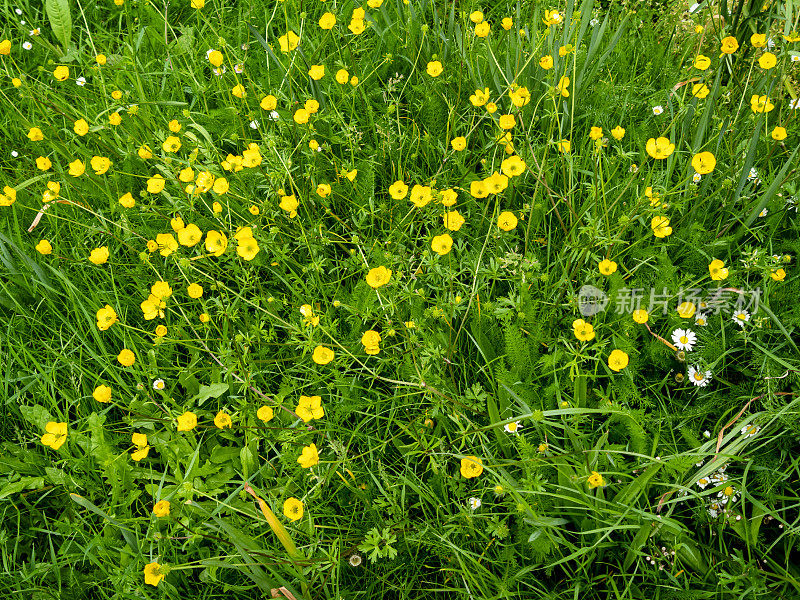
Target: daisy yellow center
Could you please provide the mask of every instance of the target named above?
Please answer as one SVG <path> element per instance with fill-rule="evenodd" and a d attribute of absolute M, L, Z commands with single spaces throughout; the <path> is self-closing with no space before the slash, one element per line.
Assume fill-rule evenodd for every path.
<path fill-rule="evenodd" d="M 702 373 L 698 372 L 697 371 L 694 375 L 694 378 L 699 381 L 703 380 L 704 376 Z"/>
<path fill-rule="evenodd" d="M 514 431 L 516 431 L 518 427 L 518 424 L 515 422 L 513 422 L 508 424 L 508 429 L 513 432 Z"/>
<path fill-rule="evenodd" d="M 682 344 L 686 344 L 689 341 L 687 336 L 684 335 L 680 337 L 680 341 Z"/>

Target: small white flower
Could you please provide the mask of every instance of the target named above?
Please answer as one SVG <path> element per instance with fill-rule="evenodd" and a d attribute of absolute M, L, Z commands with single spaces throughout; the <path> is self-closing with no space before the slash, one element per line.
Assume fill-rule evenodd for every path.
<path fill-rule="evenodd" d="M 243 44 L 241 47 L 241 48 L 243 51 L 247 51 L 249 49 L 249 45 L 247 44 Z"/>
<path fill-rule="evenodd" d="M 513 433 L 518 435 L 522 427 L 519 421 L 515 421 L 508 423 L 504 426 L 504 430 L 508 433 Z"/>
<path fill-rule="evenodd" d="M 270 119 L 274 121 L 279 119 L 279 114 L 277 111 L 273 110 L 274 111 L 271 111 L 269 115 Z"/>
<path fill-rule="evenodd" d="M 14 9 L 16 10 L 14 10 L 17 15 L 20 16 L 23 14 L 21 9 L 17 8 Z"/>
<path fill-rule="evenodd" d="M 249 123 L 250 128 L 256 130 L 254 129 L 258 129 L 260 125 L 259 121 L 255 120 L 254 120 Z"/>
<path fill-rule="evenodd" d="M 707 316 L 703 313 L 697 313 L 695 317 L 695 324 L 703 327 L 707 326 L 708 322 Z"/>
<path fill-rule="evenodd" d="M 745 323 L 750 320 L 750 314 L 745 310 L 741 310 L 733 314 L 732 318 L 734 322 L 740 326 L 740 327 L 744 328 Z"/>
<path fill-rule="evenodd" d="M 744 437 L 751 437 L 756 435 L 760 429 L 760 426 L 749 424 L 744 426 L 741 430 L 741 435 Z"/>
<path fill-rule="evenodd" d="M 717 471 L 719 472 L 714 473 L 711 477 L 712 482 L 719 484 L 726 482 L 728 480 L 728 476 L 721 470 Z"/>
<path fill-rule="evenodd" d="M 472 511 L 476 510 L 481 507 L 482 503 L 481 499 L 476 497 L 471 497 L 468 501 L 469 506 Z"/>
<path fill-rule="evenodd" d="M 85 77 L 81 76 L 76 79 L 76 83 L 77 85 L 82 87 L 85 86 L 86 82 L 86 81 Z"/>
<path fill-rule="evenodd" d="M 711 432 L 707 430 L 706 429 L 703 433 L 703 436 L 706 438 L 710 438 L 711 436 Z"/>
<path fill-rule="evenodd" d="M 710 481 L 707 477 L 704 477 L 699 479 L 696 483 L 700 489 L 704 489 L 709 485 Z"/>
<path fill-rule="evenodd" d="M 594 18 L 590 20 L 590 24 L 593 28 L 594 27 L 599 24 L 599 19 L 595 18 Z"/>
<path fill-rule="evenodd" d="M 749 172 L 748 179 L 748 180 L 752 180 L 757 178 L 758 176 L 758 172 L 756 168 L 752 167 Z"/>
<path fill-rule="evenodd" d="M 688 377 L 693 384 L 699 387 L 705 387 L 711 379 L 712 374 L 710 370 L 703 371 L 691 365 L 688 369 Z"/>
<path fill-rule="evenodd" d="M 759 214 L 758 216 L 760 217 L 764 217 L 767 216 L 768 212 L 768 208 L 764 208 Z"/>
<path fill-rule="evenodd" d="M 652 108 L 654 116 L 655 115 L 659 115 L 663 113 L 664 111 L 663 107 L 660 105 L 658 105 Z"/>
<path fill-rule="evenodd" d="M 37 36 L 40 34 L 40 30 L 37 28 L 29 31 L 29 36 Z"/>
<path fill-rule="evenodd" d="M 697 341 L 697 337 L 695 333 L 688 329 L 676 329 L 672 334 L 672 340 L 679 350 L 688 351 L 692 350 Z"/>
<path fill-rule="evenodd" d="M 772 38 L 768 38 L 766 44 L 768 48 L 774 48 L 775 44 L 774 40 Z"/>
<path fill-rule="evenodd" d="M 235 73 L 240 74 L 244 72 L 244 65 L 240 63 L 238 63 L 234 65 L 234 69 Z"/>
<path fill-rule="evenodd" d="M 28 41 L 24 41 L 22 45 L 23 49 L 28 50 L 29 50 L 32 48 L 32 44 Z"/>
<path fill-rule="evenodd" d="M 155 390 L 159 391 L 164 389 L 165 387 L 165 383 L 163 379 L 156 379 L 153 383 L 152 385 L 154 390 Z"/>
<path fill-rule="evenodd" d="M 699 182 L 702 178 L 702 175 L 699 173 L 695 173 L 692 178 L 695 183 Z"/>
<path fill-rule="evenodd" d="M 800 55 L 792 55 L 790 60 L 793 62 L 800 62 Z"/>
<path fill-rule="evenodd" d="M 24 26 L 25 25 L 27 24 L 25 20 L 20 20 L 20 25 Z"/>
<path fill-rule="evenodd" d="M 226 69 L 225 65 L 221 65 L 221 66 L 215 69 L 214 70 L 214 74 L 219 77 L 226 73 Z"/>
<path fill-rule="evenodd" d="M 349 557 L 348 561 L 351 566 L 356 567 L 360 566 L 362 563 L 362 557 L 358 554 L 354 554 Z"/>
<path fill-rule="evenodd" d="M 792 109 L 796 109 L 800 108 L 800 97 L 790 101 L 789 106 Z"/>
<path fill-rule="evenodd" d="M 15 158 L 19 156 L 19 154 L 16 150 L 12 150 L 14 151 L 11 151 L 11 156 Z"/>

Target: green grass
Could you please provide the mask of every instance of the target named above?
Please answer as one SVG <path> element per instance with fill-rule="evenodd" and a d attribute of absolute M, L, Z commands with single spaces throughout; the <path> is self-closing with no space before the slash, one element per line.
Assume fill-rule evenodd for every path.
<path fill-rule="evenodd" d="M 800 408 L 797 145 L 798 10 L 792 2 L 706 2 L 691 16 L 680 2 L 443 3 L 391 0 L 369 7 L 363 33 L 348 28 L 356 3 L 173 3 L 48 1 L 2 5 L 0 58 L 0 188 L 5 187 L 0 216 L 0 592 L 36 599 L 221 598 L 283 597 L 339 599 L 374 598 L 800 598 L 798 493 Z M 478 189 L 513 154 L 525 169 L 485 194 Z M 584 285 L 602 290 L 610 303 L 596 315 L 581 314 Z M 303 423 L 300 396 L 320 396 L 325 416 Z M 631 291 L 640 290 L 644 309 L 659 294 L 646 324 L 634 321 Z M 662 136 L 676 146 L 665 160 L 651 157 L 647 141 Z M 760 302 L 741 326 L 733 320 L 735 299 L 753 300 Z M 716 167 L 695 182 L 694 156 L 712 152 Z M 67 423 L 64 445 L 48 448 L 47 423 Z M 692 349 L 678 353 L 672 335 L 679 327 L 697 334 Z M 223 233 L 229 244 L 217 257 L 205 245 L 209 231 Z M 160 280 L 172 288 L 162 307 L 145 303 Z M 704 325 L 676 310 L 687 298 L 707 317 Z M 370 270 L 382 266 L 392 271 L 389 283 L 373 289 Z M 303 516 L 293 522 L 283 512 L 289 497 L 303 502 Z M 97 311 L 109 304 L 119 320 L 100 331 Z M 481 459 L 482 473 L 468 478 L 460 466 L 467 456 Z M 456 209 L 465 222 L 459 230 L 447 231 L 442 214 Z M 298 48 L 282 53 L 279 38 L 290 30 L 300 35 Z M 133 434 L 147 435 L 148 455 L 135 461 Z M 750 107 L 752 96 L 768 96 L 775 108 L 759 114 Z M 415 185 L 432 187 L 431 202 L 412 205 Z M 305 469 L 297 460 L 314 443 L 320 462 Z M 490 23 L 488 38 L 476 37 L 472 11 Z M 381 334 L 377 354 L 360 342 L 368 329 Z M 216 76 L 206 54 L 220 50 L 226 72 Z M 717 290 L 727 302 L 719 311 L 699 304 Z M 500 115 L 516 116 L 510 139 L 501 139 Z M 198 426 L 178 432 L 178 416 L 195 412 Z M 469 100 L 486 87 L 497 112 Z M 100 265 L 88 261 L 91 250 L 106 246 L 111 257 Z M 672 233 L 657 238 L 652 220 L 666 216 Z M 294 118 L 310 99 L 319 104 L 306 123 Z M 450 234 L 453 248 L 439 255 L 431 241 Z M 165 576 L 155 587 L 144 580 L 154 562 Z M 720 57 L 724 37 L 737 38 L 738 51 Z M 204 171 L 230 188 L 202 189 Z M 715 258 L 729 270 L 722 281 L 710 278 Z M 320 345 L 335 353 L 326 365 L 312 358 Z M 190 223 L 204 234 L 197 245 L 185 244 Z M 110 404 L 92 397 L 100 384 L 111 387 Z M 109 158 L 110 170 L 96 175 L 91 158 Z M 608 363 L 614 349 L 629 359 L 618 371 Z M 766 33 L 775 47 L 754 47 L 753 33 Z M 162 192 L 146 191 L 156 173 L 167 181 Z M 410 188 L 399 200 L 388 191 L 400 179 Z M 594 328 L 591 337 L 572 329 L 581 317 Z M 318 26 L 326 10 L 337 16 L 331 31 Z M 182 142 L 177 153 L 161 148 L 169 135 Z M 167 233 L 177 240 L 174 252 L 159 252 Z M 59 182 L 58 198 L 42 199 L 49 182 Z M 767 50 L 777 57 L 774 69 L 758 65 Z M 698 53 L 712 59 L 707 71 L 693 67 Z M 136 353 L 132 366 L 116 358 L 124 348 Z M 692 385 L 691 374 L 708 372 L 707 386 Z M 169 516 L 154 516 L 158 501 L 170 502 Z M 321 80 L 308 77 L 311 65 L 325 65 Z M 230 415 L 232 427 L 214 425 L 219 412 Z M 86 136 L 73 131 L 79 118 L 90 123 Z M 80 177 L 68 172 L 78 158 L 86 164 Z M 617 264 L 608 276 L 599 270 L 605 258 Z M 708 85 L 706 98 L 692 96 L 697 83 Z M 277 116 L 260 104 L 275 95 Z M 65 82 L 52 74 L 61 65 L 70 69 Z M 437 77 L 426 72 L 434 60 L 444 67 Z M 203 286 L 202 297 L 189 296 L 190 283 Z"/>

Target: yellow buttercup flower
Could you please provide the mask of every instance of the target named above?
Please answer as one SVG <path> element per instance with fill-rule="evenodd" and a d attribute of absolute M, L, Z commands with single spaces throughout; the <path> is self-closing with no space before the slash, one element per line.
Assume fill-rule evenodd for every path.
<path fill-rule="evenodd" d="M 156 562 L 152 562 L 145 566 L 144 571 L 144 576 L 145 584 L 157 586 L 160 581 L 164 579 L 165 575 L 160 564 Z M 191 0 L 193 7 L 200 9 L 204 4 L 204 0 Z M 198 3 L 202 3 L 202 5 L 195 5 Z"/>
<path fill-rule="evenodd" d="M 443 71 L 443 67 L 441 61 L 432 61 L 427 64 L 426 71 L 428 75 L 432 77 L 436 77 L 440 75 Z"/>
<path fill-rule="evenodd" d="M 646 144 L 646 152 L 653 158 L 659 160 L 665 159 L 671 155 L 675 149 L 675 144 L 670 142 L 669 138 L 663 137 L 656 138 L 658 139 L 650 138 Z"/>
<path fill-rule="evenodd" d="M 588 487 L 592 489 L 599 487 L 605 486 L 605 481 L 600 473 L 596 472 L 597 471 L 592 471 L 587 481 Z"/>
<path fill-rule="evenodd" d="M 197 415 L 192 412 L 188 411 L 177 417 L 177 431 L 189 431 L 195 428 L 197 424 Z"/>
<path fill-rule="evenodd" d="M 123 366 L 127 367 L 132 366 L 135 362 L 136 358 L 134 353 L 129 349 L 123 349 L 117 357 L 118 362 Z"/>
<path fill-rule="evenodd" d="M 102 403 L 106 403 L 110 402 L 112 391 L 110 387 L 102 384 L 97 386 L 93 392 L 93 398 L 97 401 Z"/>
<path fill-rule="evenodd" d="M 721 44 L 721 52 L 724 54 L 733 54 L 739 48 L 739 44 L 737 40 L 733 36 L 729 36 L 722 39 Z"/>
<path fill-rule="evenodd" d="M 283 514 L 291 521 L 296 521 L 302 518 L 304 511 L 304 507 L 303 502 L 296 498 L 290 497 L 284 501 L 283 508 Z"/>
<path fill-rule="evenodd" d="M 223 411 L 219 411 L 216 415 L 214 419 L 214 423 L 216 427 L 220 429 L 231 428 L 232 426 L 232 421 L 231 416 L 227 413 Z"/>
<path fill-rule="evenodd" d="M 629 358 L 628 354 L 623 351 L 618 349 L 614 349 L 610 354 L 608 360 L 608 364 L 611 369 L 618 372 L 625 368 L 629 362 Z"/>
<path fill-rule="evenodd" d="M 602 274 L 607 276 L 612 274 L 617 271 L 617 263 L 608 259 L 603 259 L 599 264 L 599 269 Z"/>
<path fill-rule="evenodd" d="M 388 269 L 384 266 L 379 266 L 379 267 L 371 269 L 368 273 L 366 277 L 367 284 L 374 289 L 376 289 L 386 284 L 391 280 L 392 270 Z"/>
<path fill-rule="evenodd" d="M 518 220 L 514 213 L 509 211 L 502 211 L 498 217 L 498 226 L 501 230 L 506 231 L 510 231 L 516 228 Z"/>
<path fill-rule="evenodd" d="M 50 447 L 54 450 L 58 450 L 65 442 L 67 437 L 67 423 L 55 422 L 50 421 L 46 424 L 45 429 L 46 433 L 41 438 L 41 443 L 46 446 Z"/>
<path fill-rule="evenodd" d="M 723 280 L 727 278 L 729 274 L 729 270 L 724 267 L 723 261 L 718 259 L 714 259 L 709 265 L 709 270 L 711 278 L 715 281 L 719 281 Z"/>
<path fill-rule="evenodd" d="M 89 261 L 96 265 L 106 264 L 110 255 L 109 250 L 107 246 L 101 246 L 103 247 L 96 248 L 92 250 L 89 257 Z"/>
<path fill-rule="evenodd" d="M 468 456 L 461 459 L 460 468 L 460 472 L 463 477 L 468 479 L 477 477 L 482 474 L 484 469 L 482 459 L 476 456 Z"/>
<path fill-rule="evenodd" d="M 170 502 L 166 500 L 162 500 L 153 505 L 153 513 L 156 517 L 161 518 L 168 516 L 170 513 Z"/>
<path fill-rule="evenodd" d="M 303 448 L 301 454 L 297 461 L 303 468 L 309 468 L 318 464 L 319 462 L 319 454 L 316 445 L 313 443 Z"/>
<path fill-rule="evenodd" d="M 323 365 L 329 364 L 334 358 L 335 354 L 333 350 L 321 345 L 317 345 L 312 354 L 312 359 L 316 364 Z"/>
<path fill-rule="evenodd" d="M 702 175 L 707 174 L 713 171 L 716 165 L 716 160 L 714 156 L 711 152 L 706 151 L 695 155 L 692 159 L 691 163 L 696 172 Z"/>
<path fill-rule="evenodd" d="M 283 53 L 287 53 L 294 50 L 298 46 L 300 38 L 296 33 L 290 30 L 284 35 L 279 37 L 279 42 L 280 48 Z"/>
<path fill-rule="evenodd" d="M 576 319 L 572 324 L 574 336 L 581 341 L 591 341 L 595 336 L 594 328 L 591 324 L 586 322 L 582 319 Z"/>
<path fill-rule="evenodd" d="M 431 246 L 432 250 L 441 256 L 443 256 L 449 253 L 453 244 L 453 239 L 449 234 L 445 233 L 437 236 L 434 236 L 431 242 Z"/>

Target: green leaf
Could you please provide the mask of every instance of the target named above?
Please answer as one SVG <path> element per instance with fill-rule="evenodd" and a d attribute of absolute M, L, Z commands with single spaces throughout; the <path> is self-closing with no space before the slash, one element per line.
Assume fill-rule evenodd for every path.
<path fill-rule="evenodd" d="M 216 383 L 209 386 L 202 385 L 195 399 L 201 404 L 210 398 L 218 398 L 229 389 L 229 385 L 226 383 Z"/>
<path fill-rule="evenodd" d="M 72 29 L 72 18 L 68 0 L 46 0 L 45 5 L 46 11 L 55 37 L 61 44 L 66 52 L 70 44 Z"/>
<path fill-rule="evenodd" d="M 54 420 L 46 409 L 40 405 L 37 404 L 31 407 L 21 405 L 19 409 L 24 419 L 43 432 L 47 423 Z"/>

